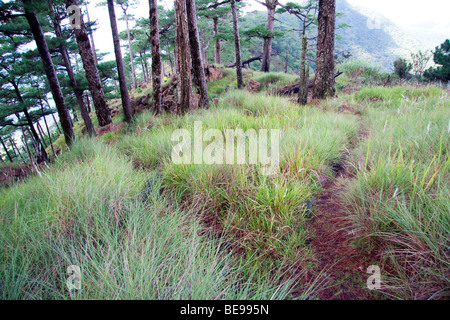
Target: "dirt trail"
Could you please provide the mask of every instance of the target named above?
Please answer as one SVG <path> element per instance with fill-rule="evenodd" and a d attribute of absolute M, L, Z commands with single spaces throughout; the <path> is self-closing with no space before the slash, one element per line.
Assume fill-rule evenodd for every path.
<path fill-rule="evenodd" d="M 324 190 L 315 204 L 315 213 L 308 227 L 310 232 L 314 235 L 311 244 L 318 263 L 318 271 L 327 276 L 325 288 L 318 293 L 318 298 L 322 300 L 364 300 L 379 299 L 375 292 L 368 289 L 366 283 L 370 274 L 366 273 L 368 266 L 375 263 L 376 257 L 360 251 L 353 243 L 354 237 L 354 231 L 352 227 L 352 222 L 346 210 L 344 198 L 347 183 L 354 178 L 346 166 L 346 161 L 361 139 L 367 135 L 362 125 L 357 138 L 351 142 L 350 149 L 346 149 L 347 155 L 332 165 L 334 178 L 323 178 L 321 183 Z M 360 117 L 360 114 L 355 114 Z"/>

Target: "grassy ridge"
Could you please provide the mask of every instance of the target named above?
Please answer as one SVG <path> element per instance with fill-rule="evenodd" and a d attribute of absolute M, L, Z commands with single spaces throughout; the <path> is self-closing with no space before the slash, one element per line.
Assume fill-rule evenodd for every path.
<path fill-rule="evenodd" d="M 277 299 L 292 298 L 291 291 L 296 290 L 296 298 L 315 298 L 325 274 L 306 275 L 317 266 L 317 258 L 307 244 L 308 202 L 321 194 L 319 179 L 325 175 L 332 176 L 331 164 L 341 161 L 352 144 L 349 162 L 353 166 L 354 179 L 349 179 L 347 201 L 357 232 L 358 245 L 365 251 L 380 253 L 385 291 L 391 298 L 443 298 L 448 292 L 450 210 L 449 194 L 449 99 L 447 92 L 435 86 L 362 87 L 357 93 L 322 102 L 319 106 L 300 107 L 284 98 L 227 89 L 234 74 L 227 70 L 223 79 L 208 85 L 213 97 L 220 96 L 218 105 L 183 116 L 163 115 L 155 117 L 149 112 L 142 112 L 126 131 L 78 142 L 39 177 L 31 177 L 25 182 L 0 191 L 1 224 L 0 297 L 7 299 Z M 261 165 L 179 165 L 171 162 L 172 134 L 177 128 L 193 131 L 194 121 L 202 121 L 203 132 L 212 127 L 224 133 L 228 129 L 281 129 L 280 168 L 278 174 L 269 177 L 263 174 Z M 294 76 L 256 73 L 245 75 L 263 83 L 262 91 L 290 83 Z M 81 265 L 83 290 L 69 292 L 65 286 L 68 265 Z M 145 201 L 142 194 L 145 189 L 151 192 Z"/>

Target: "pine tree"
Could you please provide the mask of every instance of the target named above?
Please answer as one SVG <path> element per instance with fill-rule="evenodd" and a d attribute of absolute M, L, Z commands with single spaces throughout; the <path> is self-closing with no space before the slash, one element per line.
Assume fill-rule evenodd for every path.
<path fill-rule="evenodd" d="M 91 93 L 99 125 L 101 126 L 105 126 L 112 123 L 111 117 L 99 75 L 93 52 L 82 15 L 80 18 L 80 28 L 74 28 L 74 31 L 83 65 Z M 66 8 L 67 8 L 73 5 L 79 6 L 77 0 L 65 0 Z"/>
<path fill-rule="evenodd" d="M 322 99 L 334 96 L 335 92 L 334 69 L 335 64 L 334 59 L 335 27 L 335 21 L 336 17 L 335 8 L 335 0 L 319 0 L 318 27 L 317 53 L 316 60 L 316 74 L 314 82 L 312 97 L 318 99 Z"/>
<path fill-rule="evenodd" d="M 132 116 L 132 112 L 127 86 L 122 57 L 116 17 L 114 8 L 114 4 L 113 0 L 108 0 L 107 2 L 112 32 L 113 37 L 117 68 L 119 76 L 119 83 L 122 100 L 122 104 L 124 112 L 124 118 L 126 122 L 131 122 Z"/>

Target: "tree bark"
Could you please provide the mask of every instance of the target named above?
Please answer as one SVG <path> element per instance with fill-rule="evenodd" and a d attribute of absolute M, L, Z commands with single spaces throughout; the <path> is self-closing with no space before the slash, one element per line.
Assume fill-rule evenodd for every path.
<path fill-rule="evenodd" d="M 93 100 L 93 102 L 98 120 L 99 126 L 102 127 L 112 123 L 110 112 L 102 86 L 94 56 L 83 19 L 82 15 L 80 18 L 81 29 L 74 29 L 74 31 L 79 49 L 87 79 Z M 66 7 L 73 5 L 78 5 L 77 0 L 65 0 Z"/>
<path fill-rule="evenodd" d="M 38 121 L 37 123 L 36 123 L 39 135 L 42 142 L 45 148 L 47 148 L 47 146 L 44 139 L 44 136 L 42 128 L 39 123 Z"/>
<path fill-rule="evenodd" d="M 132 116 L 132 112 L 126 80 L 121 51 L 116 18 L 113 0 L 108 0 L 107 2 L 113 39 L 114 45 L 114 49 L 116 58 L 116 62 L 118 71 L 120 89 L 124 114 L 124 120 L 127 122 L 131 122 Z"/>
<path fill-rule="evenodd" d="M 49 84 L 52 94 L 59 116 L 65 139 L 67 146 L 71 145 L 75 138 L 71 123 L 70 114 L 66 105 L 57 76 L 45 38 L 42 28 L 38 20 L 35 12 L 31 11 L 28 5 L 32 2 L 29 0 L 25 0 L 25 16 L 29 24 L 38 49 Z"/>
<path fill-rule="evenodd" d="M 214 59 L 216 64 L 220 64 L 222 63 L 221 54 L 221 45 L 220 40 L 217 36 L 219 32 L 218 29 L 218 21 L 219 23 L 218 17 L 214 17 L 213 20 L 213 30 L 215 38 L 214 55 Z"/>
<path fill-rule="evenodd" d="M 317 51 L 316 66 L 316 73 L 313 90 L 312 97 L 318 99 L 323 99 L 334 96 L 335 92 L 334 83 L 335 85 L 334 74 L 334 52 L 335 30 L 335 0 L 319 0 L 318 29 Z"/>
<path fill-rule="evenodd" d="M 208 108 L 210 107 L 205 75 L 205 71 L 203 67 L 203 60 L 201 51 L 201 47 L 198 30 L 197 23 L 197 17 L 195 4 L 195 0 L 186 0 L 187 17 L 189 34 L 189 38 L 192 61 L 192 69 L 193 69 L 195 85 L 196 85 L 199 91 L 200 96 L 199 107 Z"/>
<path fill-rule="evenodd" d="M 0 141 L 7 155 L 7 156 L 11 163 L 13 162 L 11 155 L 10 155 L 6 146 L 2 138 L 1 137 L 0 135 Z"/>
<path fill-rule="evenodd" d="M 17 152 L 17 153 L 25 164 L 26 161 L 25 158 L 23 156 L 17 146 L 14 140 L 10 136 L 10 142 L 14 151 L 14 148 Z"/>
<path fill-rule="evenodd" d="M 36 131 L 33 125 L 33 122 L 31 117 L 26 108 L 22 109 L 23 113 L 24 112 L 25 117 L 33 135 L 35 140 L 40 144 L 42 148 L 40 149 L 42 150 L 41 155 L 44 160 L 48 160 L 48 156 L 45 150 L 45 148 Z M 20 103 L 24 103 L 20 90 L 16 82 L 14 80 L 10 82 L 12 84 L 18 100 Z M 19 118 L 20 118 L 18 114 L 15 115 Z"/>
<path fill-rule="evenodd" d="M 188 111 L 192 111 L 192 96 L 191 65 L 191 60 L 189 44 L 189 38 L 187 18 L 186 8 L 186 4 L 185 0 L 175 0 L 176 41 L 178 58 L 179 80 L 179 87 L 177 88 L 178 96 L 178 103 L 176 112 L 180 114 L 185 113 Z"/>
<path fill-rule="evenodd" d="M 303 35 L 302 40 L 302 49 L 300 67 L 299 88 L 298 99 L 298 103 L 301 105 L 306 105 L 307 103 L 308 91 L 308 75 L 306 71 L 306 61 L 307 43 L 307 39 L 306 35 Z"/>
<path fill-rule="evenodd" d="M 59 48 L 61 54 L 69 77 L 70 83 L 80 108 L 81 114 L 88 133 L 91 136 L 95 136 L 95 131 L 90 116 L 83 99 L 83 90 L 78 89 L 78 84 L 74 74 L 73 70 L 67 50 L 65 46 L 62 43 Z M 61 30 L 59 16 L 58 18 L 53 9 L 52 3 L 53 2 L 49 1 L 49 6 L 51 11 L 55 34 L 61 41 L 64 40 Z"/>
<path fill-rule="evenodd" d="M 266 72 L 270 72 L 270 60 L 272 49 L 272 37 L 265 37 L 264 40 L 262 59 L 261 71 Z M 272 32 L 274 30 L 275 12 L 277 4 L 277 0 L 265 0 L 265 5 L 267 8 L 267 20 L 266 29 Z"/>
<path fill-rule="evenodd" d="M 62 133 L 57 121 L 54 115 L 54 113 L 52 113 L 52 117 L 56 126 L 57 129 L 60 135 Z M 48 102 L 47 103 L 48 105 Z"/>
<path fill-rule="evenodd" d="M 48 124 L 46 118 L 42 101 L 41 99 L 40 102 L 42 116 L 44 119 L 44 121 L 46 128 L 49 139 L 49 142 L 54 156 L 56 157 L 56 154 L 53 146 L 53 142 L 51 136 L 51 135 Z"/>
<path fill-rule="evenodd" d="M 127 10 L 124 9 L 123 11 L 124 13 L 126 25 L 127 33 L 127 38 L 128 42 L 130 59 L 132 76 L 133 85 L 133 89 L 136 89 L 137 87 L 137 82 L 135 68 L 133 55 L 131 39 L 131 35 L 130 33 L 128 17 Z"/>
<path fill-rule="evenodd" d="M 157 7 L 157 0 L 149 0 L 149 4 L 150 10 L 149 9 L 150 23 L 150 37 L 152 56 L 152 74 L 153 96 L 153 103 L 155 110 L 158 114 L 162 113 L 162 106 L 161 83 L 162 82 L 161 75 L 161 51 L 160 46 L 159 27 Z"/>
<path fill-rule="evenodd" d="M 143 55 L 141 51 L 140 50 L 139 54 L 141 61 L 141 65 L 143 74 L 144 82 L 147 83 L 148 81 L 147 77 L 146 64 L 145 66 Z"/>
<path fill-rule="evenodd" d="M 243 79 L 241 61 L 241 55 L 240 44 L 239 33 L 237 15 L 236 2 L 235 0 L 231 0 L 231 4 L 233 21 L 233 28 L 235 44 L 235 53 L 236 67 L 237 81 L 237 85 L 238 89 L 244 88 L 243 87 Z"/>
<path fill-rule="evenodd" d="M 98 65 L 98 60 L 96 52 L 95 44 L 93 36 L 93 32 L 92 32 L 89 34 L 92 50 L 94 58 L 95 64 Z M 90 19 L 88 8 L 86 3 L 85 7 L 86 9 L 87 18 L 89 23 L 91 22 Z"/>

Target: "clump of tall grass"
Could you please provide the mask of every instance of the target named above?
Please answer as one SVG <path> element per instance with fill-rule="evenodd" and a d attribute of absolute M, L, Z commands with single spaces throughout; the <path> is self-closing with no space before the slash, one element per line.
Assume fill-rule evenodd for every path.
<path fill-rule="evenodd" d="M 292 282 L 270 283 L 268 278 L 254 278 L 252 271 L 252 258 L 242 261 L 223 251 L 218 250 L 220 242 L 199 235 L 199 223 L 194 219 L 188 219 L 185 212 L 159 194 L 161 181 L 156 181 L 146 200 L 142 198 L 141 192 L 150 174 L 133 170 L 131 162 L 112 147 L 93 140 L 84 140 L 76 142 L 69 152 L 58 158 L 57 163 L 43 173 L 43 177 L 34 176 L 25 182 L 9 189 L 0 191 L 1 214 L 0 237 L 2 245 L 0 251 L 0 298 L 5 299 L 282 299 L 287 297 Z M 81 290 L 70 290 L 66 287 L 67 267 L 75 264 L 81 268 Z"/>
<path fill-rule="evenodd" d="M 287 85 L 292 84 L 298 80 L 298 75 L 289 74 L 285 73 L 277 72 L 263 73 L 259 72 L 255 72 L 252 77 L 252 79 L 260 83 L 263 90 L 269 90 L 286 86 Z"/>
<path fill-rule="evenodd" d="M 337 71 L 343 72 L 343 76 L 338 77 L 336 81 L 339 89 L 345 84 L 349 82 L 355 85 L 377 85 L 382 84 L 387 80 L 388 75 L 384 73 L 377 67 L 372 66 L 366 62 L 359 60 L 352 60 L 340 64 L 336 66 Z"/>
<path fill-rule="evenodd" d="M 429 104 L 436 103 L 443 98 L 443 90 L 435 85 L 417 86 L 408 86 L 399 86 L 387 87 L 371 86 L 365 87 L 355 94 L 355 99 L 359 101 L 372 102 L 378 102 L 378 104 L 383 104 L 391 108 L 405 105 L 408 107 L 416 103 L 423 102 Z"/>
<path fill-rule="evenodd" d="M 372 88 L 362 89 L 357 95 L 357 100 L 374 95 L 382 96 L 386 102 L 368 105 L 366 126 L 373 135 L 363 141 L 353 163 L 358 169 L 357 179 L 351 189 L 350 202 L 356 225 L 359 229 L 360 244 L 368 250 L 381 250 L 395 274 L 387 274 L 385 291 L 397 297 L 413 299 L 436 299 L 449 297 L 450 277 L 448 273 L 450 265 L 449 245 L 450 225 L 450 202 L 448 197 L 450 181 L 449 166 L 450 162 L 449 111 L 448 96 L 438 88 L 429 86 L 422 88 Z"/>

